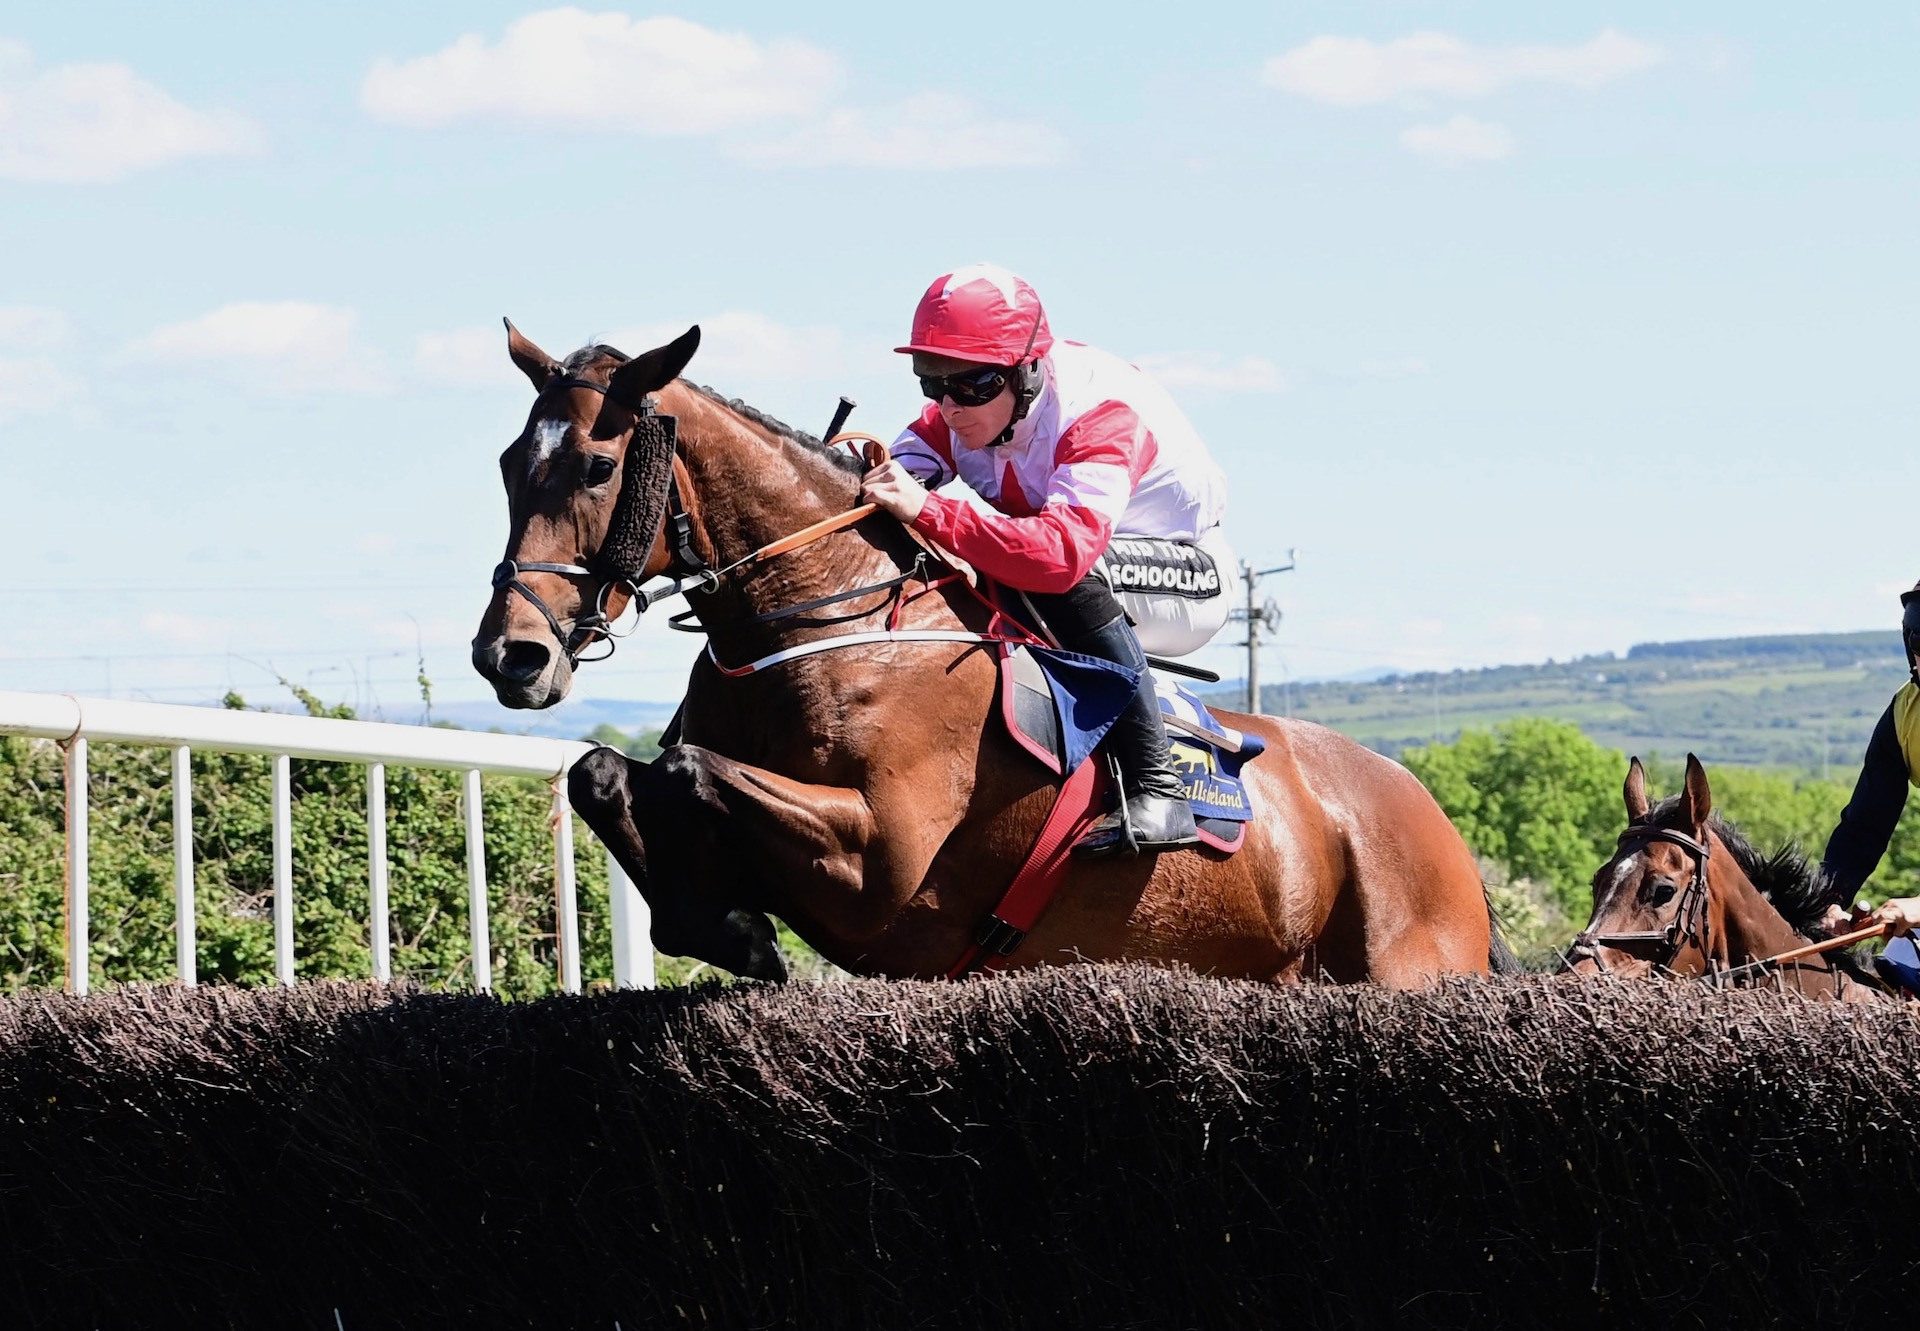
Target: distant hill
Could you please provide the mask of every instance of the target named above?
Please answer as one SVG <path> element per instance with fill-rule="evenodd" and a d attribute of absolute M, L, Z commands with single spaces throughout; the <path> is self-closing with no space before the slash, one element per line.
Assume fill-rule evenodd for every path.
<path fill-rule="evenodd" d="M 1611 653 L 1569 661 L 1439 673 L 1397 674 L 1380 680 L 1306 683 L 1262 687 L 1263 710 L 1279 714 L 1288 701 L 1293 715 L 1327 724 L 1392 757 L 1408 746 L 1455 739 L 1464 727 L 1488 727 L 1517 716 L 1546 716 L 1574 722 L 1598 742 L 1632 752 L 1673 756 L 1692 750 L 1710 762 L 1778 766 L 1843 774 L 1856 768 L 1874 724 L 1905 677 L 1898 633 L 1878 631 L 1827 635 L 1780 635 L 1640 644 L 1621 657 Z M 1238 707 L 1237 694 L 1222 690 L 1222 699 Z"/>
<path fill-rule="evenodd" d="M 1905 677 L 1898 633 L 1877 631 L 1829 635 L 1778 635 L 1639 644 L 1623 657 L 1610 653 L 1563 662 L 1306 682 L 1262 687 L 1263 709 L 1275 715 L 1289 713 L 1330 726 L 1391 757 L 1410 746 L 1455 739 L 1465 727 L 1486 728 L 1519 716 L 1545 716 L 1573 722 L 1598 742 L 1642 755 L 1698 753 L 1711 763 L 1776 766 L 1843 777 L 1856 769 L 1872 728 Z M 511 712 L 487 701 L 436 704 L 433 719 L 465 728 L 581 738 L 603 724 L 631 734 L 660 728 L 678 705 L 672 701 L 597 699 L 588 697 L 545 712 Z M 1208 692 L 1228 707 L 1241 706 L 1241 687 L 1229 681 Z"/>
<path fill-rule="evenodd" d="M 464 729 L 487 730 L 570 739 L 582 738 L 603 724 L 628 733 L 661 728 L 672 716 L 678 705 L 677 701 L 661 701 L 579 698 L 545 711 L 513 711 L 488 701 L 435 703 L 432 718 Z"/>

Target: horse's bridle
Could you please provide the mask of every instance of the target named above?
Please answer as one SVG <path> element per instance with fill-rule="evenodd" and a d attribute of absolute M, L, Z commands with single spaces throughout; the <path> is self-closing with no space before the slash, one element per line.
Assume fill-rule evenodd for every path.
<path fill-rule="evenodd" d="M 664 525 L 671 562 L 666 582 L 644 591 L 639 584 L 645 560 L 653 545 L 653 533 L 632 544 L 639 562 L 635 567 L 593 567 L 555 562 L 503 560 L 492 572 L 492 587 L 518 593 L 543 615 L 571 668 L 585 661 L 601 661 L 612 654 L 617 639 L 606 607 L 614 589 L 625 587 L 641 614 L 652 600 L 686 590 L 717 588 L 719 575 L 691 546 L 691 518 L 682 499 L 676 473 L 669 467 Z M 547 603 L 519 577 L 524 571 L 590 577 L 600 580 L 591 612 L 573 617 L 565 625 Z M 631 432 L 637 437 L 629 442 L 629 456 L 640 430 L 650 421 L 660 426 L 669 450 L 675 447 L 674 417 L 657 412 L 653 398 L 644 399 Z M 623 486 L 608 526 L 609 539 L 602 542 L 602 550 L 615 543 L 609 538 L 631 520 L 632 491 Z M 541 394 L 557 388 L 583 388 L 605 397 L 609 387 L 571 375 L 550 380 Z M 609 650 L 600 657 L 584 657 L 580 654 L 596 641 L 606 641 Z"/>
<path fill-rule="evenodd" d="M 1682 847 L 1694 859 L 1694 873 L 1683 892 L 1673 920 L 1665 929 L 1601 934 L 1590 927 L 1574 937 L 1567 953 L 1568 960 L 1591 959 L 1602 973 L 1610 970 L 1598 948 L 1607 947 L 1630 952 L 1643 947 L 1664 946 L 1664 956 L 1653 963 L 1658 969 L 1669 970 L 1689 941 L 1699 947 L 1710 972 L 1714 965 L 1709 940 L 1707 873 L 1711 847 L 1707 841 L 1670 828 L 1636 825 L 1622 833 L 1617 843 L 1619 852 L 1634 854 L 1661 840 Z"/>
<path fill-rule="evenodd" d="M 597 567 L 549 562 L 503 560 L 493 571 L 492 586 L 518 593 L 541 612 L 571 666 L 610 657 L 619 636 L 613 633 L 606 605 L 614 588 L 626 587 L 637 615 L 668 596 L 718 591 L 724 577 L 743 567 L 804 546 L 869 514 L 875 506 L 867 503 L 810 526 L 716 568 L 692 548 L 692 519 L 681 496 L 677 470 L 677 429 L 674 416 L 657 411 L 653 398 L 644 398 L 631 433 L 621 489 L 604 538 L 592 561 Z M 891 594 L 886 605 L 847 617 L 858 618 L 890 608 L 895 615 L 908 598 L 905 585 L 918 580 L 928 592 L 945 581 L 929 575 L 927 553 L 921 550 L 904 573 L 747 617 L 750 624 L 803 623 L 799 615 L 883 591 Z M 592 612 L 574 617 L 567 626 L 518 575 L 525 571 L 600 578 Z M 659 530 L 642 532 L 636 485 L 645 479 L 636 475 L 634 454 L 644 430 L 668 457 Z M 664 530 L 670 561 L 667 573 L 642 587 L 639 582 L 660 530 Z M 606 397 L 609 387 L 571 376 L 549 380 L 541 395 L 557 387 L 580 387 Z M 669 627 L 686 632 L 705 632 L 699 624 L 687 624 L 698 612 L 688 611 L 669 618 Z M 930 640 L 928 633 L 890 630 L 879 636 L 899 640 Z M 601 656 L 583 657 L 580 652 L 597 640 L 606 640 L 609 650 Z M 748 673 L 779 657 L 778 653 L 743 670 L 721 670 L 729 674 Z M 869 635 L 855 635 L 839 640 L 846 644 L 869 640 Z M 956 635 L 940 630 L 930 636 L 944 641 Z M 835 436 L 832 443 L 868 436 Z M 987 639 L 971 634 L 958 634 L 969 641 Z"/>

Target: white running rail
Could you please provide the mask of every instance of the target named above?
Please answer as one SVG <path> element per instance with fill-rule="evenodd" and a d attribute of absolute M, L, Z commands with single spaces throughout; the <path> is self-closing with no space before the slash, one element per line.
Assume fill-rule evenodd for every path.
<path fill-rule="evenodd" d="M 67 797 L 66 930 L 67 989 L 85 995 L 88 987 L 88 741 L 168 747 L 173 751 L 176 953 L 179 980 L 195 984 L 190 755 L 192 747 L 221 752 L 261 754 L 273 757 L 273 912 L 276 978 L 285 987 L 294 984 L 293 884 L 289 759 L 359 762 L 368 765 L 369 910 L 373 979 L 390 980 L 384 771 L 387 763 L 463 771 L 469 889 L 469 921 L 474 985 L 485 992 L 491 985 L 480 775 L 486 773 L 535 777 L 554 782 L 556 918 L 560 980 L 565 992 L 579 992 L 581 985 L 571 817 L 563 778 L 568 766 L 591 747 L 586 743 L 382 723 L 0 690 L 0 733 L 56 740 L 64 747 Z M 648 909 L 631 882 L 609 854 L 614 981 L 619 988 L 652 986 L 654 974 Z"/>

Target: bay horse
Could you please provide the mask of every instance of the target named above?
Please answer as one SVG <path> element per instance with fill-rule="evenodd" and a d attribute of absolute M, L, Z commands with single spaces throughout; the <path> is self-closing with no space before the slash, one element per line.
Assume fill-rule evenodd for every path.
<path fill-rule="evenodd" d="M 1682 792 L 1656 804 L 1649 799 L 1645 771 L 1637 757 L 1631 760 L 1622 791 L 1629 822 L 1612 857 L 1597 871 L 1593 881 L 1594 911 L 1565 956 L 1570 973 L 1638 978 L 1662 974 L 1783 987 L 1816 998 L 1856 1003 L 1884 1001 L 1890 997 L 1850 955 L 1834 950 L 1772 965 L 1762 963 L 1818 940 L 1813 928 L 1827 904 L 1825 874 L 1791 841 L 1770 857 L 1760 854 L 1738 830 L 1713 812 L 1711 790 L 1703 764 L 1689 753 Z"/>
<path fill-rule="evenodd" d="M 629 606 L 639 580 L 680 572 L 709 647 L 693 664 L 676 741 L 650 763 L 602 746 L 579 760 L 568 777 L 571 802 L 632 877 L 651 907 L 655 947 L 769 981 L 786 975 L 768 912 L 842 969 L 879 976 L 936 978 L 951 972 L 1027 856 L 1052 804 L 1056 780 L 998 724 L 991 607 L 957 579 L 903 601 L 895 594 L 928 552 L 894 519 L 877 513 L 780 558 L 729 568 L 746 553 L 854 506 L 865 464 L 679 377 L 698 345 L 699 328 L 634 358 L 598 344 L 556 361 L 508 324 L 509 354 L 537 391 L 524 427 L 499 459 L 511 513 L 506 555 L 474 641 L 473 662 L 508 708 L 550 707 L 570 690 L 575 665 Z M 1473 855 L 1430 795 L 1405 768 L 1317 725 L 1221 711 L 1225 723 L 1264 737 L 1268 749 L 1245 769 L 1259 817 L 1232 857 L 1199 848 L 1124 860 L 1072 861 L 1061 889 L 1009 965 L 1130 958 L 1273 982 L 1317 977 L 1411 987 L 1504 961 Z"/>

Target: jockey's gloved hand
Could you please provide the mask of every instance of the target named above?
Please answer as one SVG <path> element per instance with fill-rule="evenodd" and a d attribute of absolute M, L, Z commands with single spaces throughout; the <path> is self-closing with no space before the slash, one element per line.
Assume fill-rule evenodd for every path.
<path fill-rule="evenodd" d="M 1814 926 L 1815 930 L 1830 937 L 1857 930 L 1881 919 L 1880 912 L 1869 902 L 1863 899 L 1847 907 L 1836 904 L 1830 905 Z"/>
<path fill-rule="evenodd" d="M 862 480 L 861 499 L 875 503 L 904 523 L 911 523 L 919 516 L 928 496 L 926 489 L 906 469 L 899 460 L 890 457 L 868 471 Z"/>
<path fill-rule="evenodd" d="M 1870 913 L 1867 920 L 1884 924 L 1887 928 L 1888 936 L 1900 936 L 1920 928 L 1920 897 L 1894 898 Z"/>

